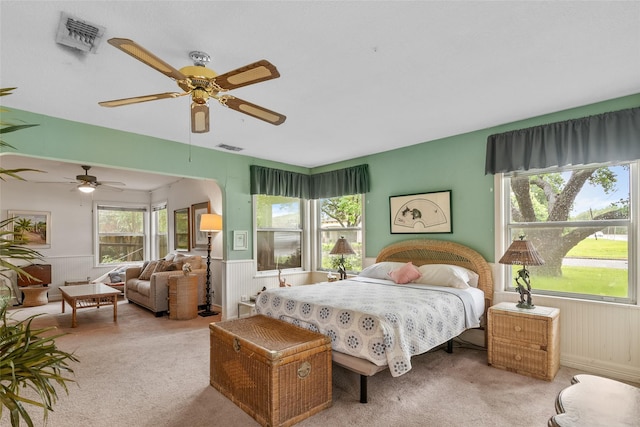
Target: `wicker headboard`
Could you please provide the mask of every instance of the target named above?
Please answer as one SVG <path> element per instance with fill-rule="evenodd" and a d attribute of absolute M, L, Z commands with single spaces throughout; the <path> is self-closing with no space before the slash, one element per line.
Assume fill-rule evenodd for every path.
<path fill-rule="evenodd" d="M 479 274 L 478 286 L 485 294 L 485 311 L 492 305 L 493 293 L 493 280 L 491 267 L 481 255 L 476 251 L 459 243 L 426 239 L 415 239 L 392 244 L 382 249 L 376 258 L 376 262 L 388 261 L 405 262 L 410 262 L 418 266 L 426 264 L 451 264 L 467 268 Z"/>

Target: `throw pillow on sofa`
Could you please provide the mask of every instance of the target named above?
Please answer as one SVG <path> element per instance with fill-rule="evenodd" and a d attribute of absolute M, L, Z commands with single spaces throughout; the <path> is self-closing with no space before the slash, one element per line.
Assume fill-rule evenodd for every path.
<path fill-rule="evenodd" d="M 151 275 L 155 272 L 158 262 L 159 261 L 150 261 L 145 267 L 138 278 L 140 280 L 144 280 L 146 281 L 151 279 Z"/>
<path fill-rule="evenodd" d="M 180 254 L 176 254 L 173 261 L 176 265 L 178 270 L 181 270 L 183 265 L 186 263 L 189 263 L 193 269 L 200 269 L 201 267 L 202 257 L 198 255 L 187 256 Z"/>
<path fill-rule="evenodd" d="M 155 272 L 171 271 L 174 271 L 178 269 L 176 263 L 166 260 L 159 260 L 155 270 Z"/>

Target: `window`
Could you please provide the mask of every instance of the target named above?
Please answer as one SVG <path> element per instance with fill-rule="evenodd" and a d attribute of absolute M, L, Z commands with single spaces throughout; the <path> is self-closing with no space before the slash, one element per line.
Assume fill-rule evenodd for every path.
<path fill-rule="evenodd" d="M 358 272 L 362 270 L 362 246 L 363 195 L 350 195 L 346 196 L 324 199 L 320 199 L 315 202 L 318 214 L 318 263 L 318 269 L 336 271 L 338 267 L 339 256 L 329 254 L 339 237 L 344 236 L 356 254 L 344 256 L 345 267 L 348 272 Z"/>
<path fill-rule="evenodd" d="M 302 268 L 302 263 L 303 212 L 301 199 L 281 196 L 255 195 L 254 200 L 256 228 L 257 271 L 265 271 L 281 269 Z"/>
<path fill-rule="evenodd" d="M 151 259 L 160 259 L 167 255 L 169 251 L 168 231 L 167 208 L 166 202 L 152 207 L 151 224 L 151 231 L 152 241 L 151 246 L 152 250 Z"/>
<path fill-rule="evenodd" d="M 129 262 L 141 261 L 145 259 L 146 228 L 145 224 L 147 212 L 147 208 L 143 206 L 118 206 L 98 205 L 96 211 L 97 248 L 96 253 L 98 264 L 118 264 Z"/>
<path fill-rule="evenodd" d="M 638 233 L 638 161 L 616 164 L 602 164 L 513 173 L 502 175 L 503 188 L 501 197 L 503 214 L 498 216 L 503 232 L 502 253 L 512 241 L 522 235 L 531 241 L 545 262 L 542 266 L 528 266 L 532 279 L 532 286 L 536 293 L 624 303 L 636 303 L 638 270 L 629 267 L 638 256 L 633 243 L 637 241 Z M 521 266 L 503 266 L 508 273 L 507 278 L 514 278 Z M 506 280 L 509 290 L 513 290 L 513 280 Z"/>

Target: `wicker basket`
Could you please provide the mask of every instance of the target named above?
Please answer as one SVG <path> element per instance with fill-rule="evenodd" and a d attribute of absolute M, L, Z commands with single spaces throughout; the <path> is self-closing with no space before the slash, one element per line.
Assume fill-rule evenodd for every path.
<path fill-rule="evenodd" d="M 246 318 L 210 324 L 210 364 L 210 381 L 213 386 L 261 424 L 265 426 L 290 426 L 332 405 L 331 347 L 329 338 L 321 334 L 312 332 L 273 318 L 258 315 Z"/>
<path fill-rule="evenodd" d="M 169 287 L 169 318 L 173 320 L 188 320 L 197 317 L 198 305 L 197 296 L 198 284 L 197 275 L 177 275 L 169 277 L 168 285 Z"/>

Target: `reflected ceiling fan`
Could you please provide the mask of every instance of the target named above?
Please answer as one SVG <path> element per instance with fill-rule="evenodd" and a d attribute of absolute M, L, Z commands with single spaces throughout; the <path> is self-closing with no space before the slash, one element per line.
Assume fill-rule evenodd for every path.
<path fill-rule="evenodd" d="M 99 186 L 103 186 L 110 189 L 117 191 L 123 191 L 123 190 L 113 186 L 125 186 L 125 184 L 121 182 L 102 181 L 98 181 L 96 177 L 88 174 L 91 166 L 82 165 L 81 167 L 85 170 L 84 174 L 78 175 L 75 178 L 76 182 L 71 183 L 78 183 L 77 189 L 84 193 L 91 193 Z"/>
<path fill-rule="evenodd" d="M 196 133 L 205 133 L 209 131 L 209 109 L 208 102 L 211 98 L 215 99 L 225 106 L 253 117 L 275 125 L 281 125 L 287 118 L 281 114 L 229 95 L 223 93 L 230 90 L 276 78 L 280 76 L 275 66 L 265 60 L 259 61 L 220 75 L 205 66 L 210 60 L 209 54 L 198 51 L 189 52 L 194 65 L 184 67 L 178 70 L 165 62 L 132 40 L 121 38 L 111 38 L 108 43 L 176 81 L 183 92 L 169 92 L 108 101 L 98 102 L 101 106 L 114 107 L 168 98 L 175 98 L 191 94 L 191 132 Z"/>

